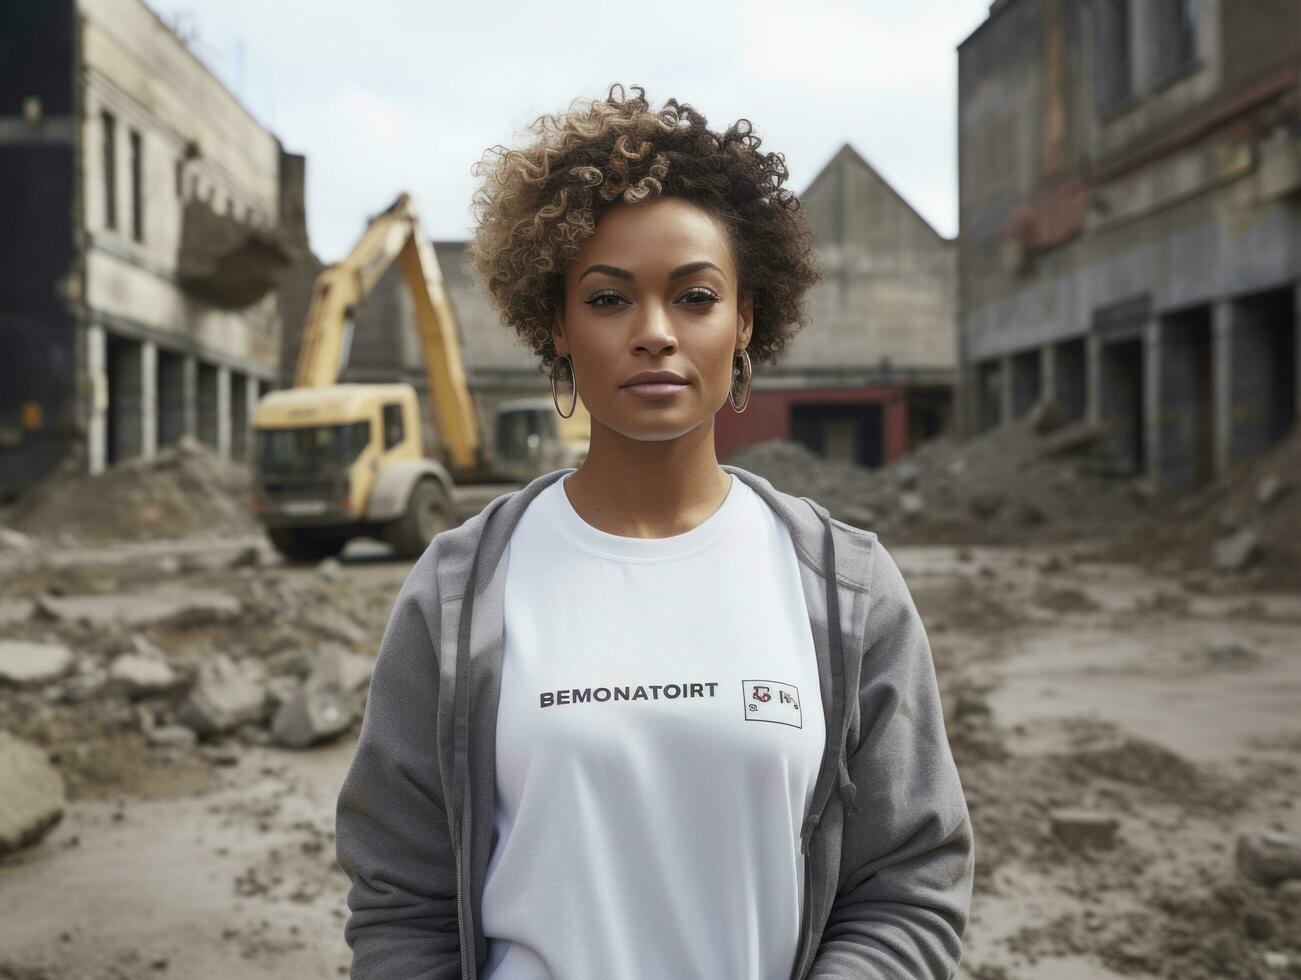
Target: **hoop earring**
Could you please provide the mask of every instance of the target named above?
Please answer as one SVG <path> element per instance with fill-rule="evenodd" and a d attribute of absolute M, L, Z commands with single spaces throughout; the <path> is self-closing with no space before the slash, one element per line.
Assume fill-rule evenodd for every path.
<path fill-rule="evenodd" d="M 752 367 L 747 349 L 739 349 L 734 355 L 733 362 L 733 379 L 732 386 L 729 390 L 729 400 L 735 412 L 739 414 L 745 411 L 748 404 L 752 379 Z M 744 397 L 738 408 L 735 393 L 736 381 L 738 377 L 745 379 L 743 389 Z M 736 353 L 740 354 L 743 358 L 743 363 L 739 368 L 736 362 Z"/>
<path fill-rule="evenodd" d="M 573 368 L 572 359 L 567 355 L 559 355 L 556 360 L 563 358 L 569 362 L 569 370 L 573 391 L 573 399 L 568 413 L 561 411 L 558 399 L 556 383 L 556 372 L 554 364 L 551 373 L 551 382 L 553 398 L 557 411 L 563 419 L 571 417 L 575 410 L 578 397 L 576 378 Z"/>

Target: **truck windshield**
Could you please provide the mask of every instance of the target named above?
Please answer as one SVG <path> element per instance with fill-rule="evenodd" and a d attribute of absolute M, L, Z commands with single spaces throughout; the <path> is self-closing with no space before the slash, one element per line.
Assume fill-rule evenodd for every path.
<path fill-rule="evenodd" d="M 322 468 L 345 468 L 352 464 L 370 440 L 370 421 L 363 421 L 337 425 L 266 429 L 255 430 L 255 454 L 258 467 L 267 472 L 297 472 Z"/>

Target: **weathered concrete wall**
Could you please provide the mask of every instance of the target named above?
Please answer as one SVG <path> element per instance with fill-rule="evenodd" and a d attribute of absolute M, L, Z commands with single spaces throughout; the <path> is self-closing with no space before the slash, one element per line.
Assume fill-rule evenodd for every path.
<path fill-rule="evenodd" d="M 779 375 L 815 369 L 876 366 L 884 362 L 897 371 L 951 372 L 955 366 L 955 251 L 953 243 L 943 238 L 858 154 L 846 144 L 800 196 L 813 230 L 824 279 L 808 295 L 810 322 L 792 341 L 775 369 Z"/>
<path fill-rule="evenodd" d="M 1202 479 L 1207 469 L 1205 429 L 1212 430 L 1214 470 L 1274 437 L 1297 416 L 1295 319 L 1287 313 L 1301 269 L 1301 0 L 1243 4 L 1206 0 L 1193 6 L 1127 3 L 1128 79 L 1115 101 L 1101 102 L 1099 75 L 1115 53 L 1099 43 L 1098 5 L 1071 0 L 1005 0 L 959 48 L 960 318 L 964 427 L 971 431 L 989 420 L 988 380 L 994 364 L 1070 341 L 1085 342 L 1084 386 L 1087 415 L 1110 424 L 1116 445 L 1158 483 L 1181 487 Z M 1259 292 L 1279 296 L 1258 330 L 1238 298 Z M 1117 347 L 1116 311 L 1135 310 L 1129 330 L 1141 349 Z M 1187 59 L 1169 57 L 1176 35 L 1191 38 Z M 1194 12 L 1184 34 L 1159 18 Z M 1006 399 L 1001 418 L 1025 409 L 1021 397 Z M 1265 361 L 1284 361 L 1279 378 L 1265 379 Z M 1253 428 L 1233 420 L 1253 412 L 1265 420 Z M 1195 415 L 1175 425 L 1170 413 L 1186 410 Z"/>
<path fill-rule="evenodd" d="M 269 294 L 243 311 L 222 310 L 196 301 L 178 286 L 176 272 L 183 204 L 191 195 L 210 202 L 219 213 L 271 227 L 279 222 L 279 143 L 140 0 L 80 0 L 81 44 L 85 82 L 82 134 L 82 189 L 87 246 L 86 297 L 93 316 L 111 329 L 183 347 L 270 378 L 279 365 L 279 324 L 274 295 Z M 114 116 L 116 228 L 108 227 L 104 111 Z M 143 204 L 141 236 L 133 234 L 132 132 L 139 134 Z"/>

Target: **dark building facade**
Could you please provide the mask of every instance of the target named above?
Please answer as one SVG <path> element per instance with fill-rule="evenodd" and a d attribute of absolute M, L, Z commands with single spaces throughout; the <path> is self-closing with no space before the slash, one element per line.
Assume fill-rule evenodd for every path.
<path fill-rule="evenodd" d="M 971 433 L 1022 415 L 1041 399 L 1054 401 L 1068 416 L 1103 424 L 1118 460 L 1162 490 L 1189 490 L 1278 439 L 1296 422 L 1301 391 L 1301 0 L 998 0 L 984 23 L 959 46 L 959 339 L 961 427 Z"/>
<path fill-rule="evenodd" d="M 0 278 L 0 497 L 15 496 L 65 460 L 89 474 L 131 457 L 151 458 L 159 448 L 190 434 L 231 459 L 249 458 L 252 408 L 280 373 L 282 307 L 299 318 L 306 300 L 281 301 L 285 275 L 308 255 L 303 204 L 304 160 L 284 148 L 142 0 L 18 0 L 0 5 L 0 247 L 5 257 Z"/>

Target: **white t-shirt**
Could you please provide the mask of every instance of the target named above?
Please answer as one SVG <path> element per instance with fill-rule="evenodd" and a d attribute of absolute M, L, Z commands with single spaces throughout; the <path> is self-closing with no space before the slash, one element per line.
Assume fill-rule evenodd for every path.
<path fill-rule="evenodd" d="M 784 523 L 750 487 L 735 477 L 724 503 L 700 525 L 675 537 L 648 539 L 611 535 L 583 521 L 563 489 L 567 476 L 538 493 L 514 529 L 506 551 L 505 646 L 497 724 L 495 831 L 481 908 L 490 951 L 484 978 L 511 980 L 787 980 L 796 953 L 804 870 L 798 836 L 821 762 L 825 732 L 815 651 L 794 548 Z"/>

